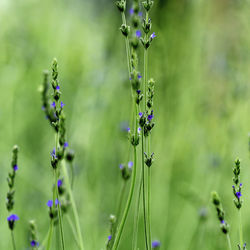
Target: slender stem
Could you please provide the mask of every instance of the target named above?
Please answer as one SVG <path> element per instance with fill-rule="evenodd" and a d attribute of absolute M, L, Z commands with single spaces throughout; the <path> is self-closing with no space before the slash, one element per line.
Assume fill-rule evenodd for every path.
<path fill-rule="evenodd" d="M 16 248 L 14 236 L 13 230 L 11 230 L 11 234 L 12 240 L 13 250 L 16 250 Z"/>
<path fill-rule="evenodd" d="M 66 164 L 64 158 L 61 163 L 62 170 L 64 175 L 64 178 L 68 193 L 69 193 L 70 201 L 72 206 L 74 218 L 75 219 L 76 229 L 78 237 L 80 249 L 82 250 L 84 249 L 83 244 L 83 243 L 79 218 L 75 202 L 72 191 L 70 186 L 70 182 L 68 174 L 66 167 Z"/>
<path fill-rule="evenodd" d="M 146 249 L 148 249 L 148 245 L 147 228 L 146 211 L 146 206 L 145 183 L 145 174 L 144 167 L 145 169 L 144 160 L 144 132 L 142 129 L 142 183 L 143 199 L 143 211 L 144 225 L 145 241 Z"/>
<path fill-rule="evenodd" d="M 77 236 L 77 233 L 75 229 L 72 221 L 69 215 L 66 215 L 66 220 L 67 218 L 68 224 L 69 224 L 73 234 L 75 241 L 79 248 L 80 248 L 80 247 L 76 234 Z"/>
<path fill-rule="evenodd" d="M 118 222 L 119 222 L 120 216 L 122 210 L 122 206 L 124 198 L 125 191 L 126 189 L 126 185 L 127 181 L 125 179 L 122 184 L 121 190 L 120 192 L 119 201 L 117 209 L 116 217 L 116 221 L 115 223 L 112 231 L 115 233 L 110 235 L 112 235 L 111 241 L 109 247 L 109 249 L 112 249 L 112 245 L 113 246 L 116 234 Z"/>
<path fill-rule="evenodd" d="M 132 198 L 133 198 L 135 183 L 136 179 L 136 175 L 137 159 L 136 146 L 134 146 L 134 168 L 132 172 L 132 179 L 129 193 L 128 198 L 121 221 L 121 222 L 118 228 L 117 236 L 116 236 L 114 244 L 112 249 L 115 250 L 118 248 L 119 243 L 122 232 L 126 221 L 131 204 Z"/>
<path fill-rule="evenodd" d="M 228 246 L 229 250 L 232 250 L 230 237 L 228 233 L 227 234 L 227 238 Z"/>
<path fill-rule="evenodd" d="M 57 171 L 56 169 L 54 170 L 55 184 L 56 196 L 58 201 L 57 208 L 58 212 L 59 224 L 61 239 L 62 249 L 64 250 L 65 248 L 64 233 L 63 228 L 62 217 L 61 208 L 60 204 L 58 191 L 57 184 L 58 179 L 57 176 Z"/>
<path fill-rule="evenodd" d="M 53 232 L 53 221 L 51 218 L 50 223 L 50 225 L 48 237 L 47 245 L 46 250 L 50 250 L 51 243 Z"/>
<path fill-rule="evenodd" d="M 243 237 L 242 222 L 241 209 L 239 209 L 239 232 L 240 242 L 240 246 L 243 250 Z"/>
<path fill-rule="evenodd" d="M 146 168 L 148 169 L 148 200 L 147 198 L 148 204 L 148 219 L 147 217 L 148 225 L 148 232 L 149 244 L 149 248 L 150 250 L 152 246 L 151 239 L 151 167 Z M 148 143 L 148 157 L 150 154 L 150 137 L 149 136 L 147 141 Z"/>
<path fill-rule="evenodd" d="M 134 220 L 134 226 L 133 241 L 133 245 L 132 249 L 135 250 L 137 250 L 137 245 L 138 229 L 139 220 L 140 204 L 141 197 L 142 181 L 142 172 L 139 179 L 140 180 L 138 194 L 136 205 L 135 215 Z"/>
<path fill-rule="evenodd" d="M 71 188 L 73 191 L 74 179 L 74 167 L 72 162 L 70 163 L 71 173 Z"/>

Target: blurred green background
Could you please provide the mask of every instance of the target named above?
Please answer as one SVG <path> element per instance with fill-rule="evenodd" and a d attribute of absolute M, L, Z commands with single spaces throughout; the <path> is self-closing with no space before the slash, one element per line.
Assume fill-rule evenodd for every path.
<path fill-rule="evenodd" d="M 28 249 L 28 219 L 35 219 L 39 230 L 39 241 L 43 240 L 48 230 L 49 220 L 46 202 L 51 199 L 53 178 L 49 154 L 54 144 L 54 135 L 41 109 L 41 98 L 38 90 L 42 80 L 42 70 L 50 68 L 52 58 L 57 57 L 59 65 L 59 76 L 67 118 L 68 140 L 70 145 L 76 152 L 75 170 L 77 175 L 75 183 L 74 192 L 81 220 L 85 249 L 90 250 L 104 249 L 109 233 L 108 216 L 115 211 L 122 182 L 118 165 L 133 159 L 128 153 L 129 144 L 121 128 L 130 120 L 130 89 L 127 80 L 127 68 L 124 41 L 119 29 L 121 19 L 113 1 L 47 0 L 0 0 L 0 7 L 0 154 L 1 170 L 0 181 L 0 236 L 0 249 L 11 249 L 11 238 L 7 227 L 5 201 L 7 190 L 6 178 L 10 167 L 12 146 L 17 143 L 20 148 L 19 170 L 16 178 L 15 211 L 20 217 L 15 229 L 17 249 Z M 250 3 L 245 0 L 156 0 L 151 13 L 153 28 L 157 35 L 149 53 L 149 76 L 156 79 L 155 114 L 156 126 L 152 134 L 153 141 L 152 145 L 156 158 L 152 171 L 152 237 L 161 241 L 163 249 L 188 249 L 221 250 L 227 248 L 225 237 L 220 231 L 214 207 L 210 205 L 210 192 L 216 189 L 222 199 L 234 248 L 238 242 L 238 216 L 232 201 L 232 169 L 236 156 L 242 160 L 242 175 L 244 204 L 242 209 L 245 240 L 249 244 L 250 223 L 249 216 L 250 198 L 248 136 L 249 127 L 250 65 Z M 131 249 L 133 217 L 135 206 L 133 201 L 119 249 L 124 250 Z M 67 249 L 77 249 L 68 225 L 65 220 L 66 241 Z M 140 223 L 139 248 L 144 249 L 142 219 Z"/>

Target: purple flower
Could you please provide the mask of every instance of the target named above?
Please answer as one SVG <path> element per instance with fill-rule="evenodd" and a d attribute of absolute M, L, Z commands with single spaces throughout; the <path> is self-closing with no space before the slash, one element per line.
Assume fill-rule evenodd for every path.
<path fill-rule="evenodd" d="M 44 111 L 45 110 L 45 106 L 42 106 L 42 110 Z"/>
<path fill-rule="evenodd" d="M 39 244 L 37 241 L 33 240 L 30 242 L 31 247 L 35 247 L 40 245 Z"/>
<path fill-rule="evenodd" d="M 142 77 L 139 73 L 138 75 L 138 79 L 141 79 Z"/>
<path fill-rule="evenodd" d="M 13 214 L 11 214 L 7 219 L 8 221 L 13 222 L 19 220 L 19 217 L 17 215 Z"/>
<path fill-rule="evenodd" d="M 62 186 L 63 182 L 62 179 L 58 179 L 57 184 L 58 187 Z"/>
<path fill-rule="evenodd" d="M 153 32 L 150 37 L 152 39 L 156 37 L 155 32 Z"/>
<path fill-rule="evenodd" d="M 238 199 L 242 196 L 241 192 L 236 192 L 236 195 Z"/>
<path fill-rule="evenodd" d="M 132 80 L 132 77 L 129 77 L 129 80 Z"/>
<path fill-rule="evenodd" d="M 152 120 L 154 116 L 152 115 L 148 115 L 148 121 L 151 121 Z"/>
<path fill-rule="evenodd" d="M 130 134 L 130 130 L 131 131 L 129 127 L 127 129 L 128 134 L 129 132 Z"/>
<path fill-rule="evenodd" d="M 64 148 L 67 148 L 69 146 L 68 142 L 65 142 L 64 144 Z"/>
<path fill-rule="evenodd" d="M 56 108 L 56 103 L 54 101 L 51 105 L 52 108 Z"/>
<path fill-rule="evenodd" d="M 133 15 L 134 13 L 133 7 L 132 9 L 131 7 L 129 11 L 130 15 Z"/>
<path fill-rule="evenodd" d="M 242 187 L 242 185 L 244 184 L 240 183 L 240 187 Z"/>
<path fill-rule="evenodd" d="M 138 14 L 141 18 L 143 14 L 144 13 L 140 12 Z"/>
<path fill-rule="evenodd" d="M 52 200 L 48 200 L 47 205 L 50 209 L 53 205 L 53 201 Z"/>
<path fill-rule="evenodd" d="M 52 152 L 50 153 L 52 157 L 52 158 L 57 159 L 55 148 L 54 148 Z"/>
<path fill-rule="evenodd" d="M 232 188 L 234 189 L 235 187 L 233 184 Z"/>
<path fill-rule="evenodd" d="M 139 30 L 136 31 L 136 35 L 139 39 L 141 36 L 141 31 Z"/>
<path fill-rule="evenodd" d="M 112 237 L 110 234 L 108 237 L 108 241 L 109 241 L 113 238 Z"/>
<path fill-rule="evenodd" d="M 56 90 L 60 90 L 60 86 L 58 86 L 60 85 L 56 86 Z"/>
<path fill-rule="evenodd" d="M 121 170 L 125 167 L 124 166 L 123 164 L 120 164 L 119 167 Z"/>
<path fill-rule="evenodd" d="M 138 95 L 141 93 L 141 90 L 138 90 L 136 91 Z"/>
<path fill-rule="evenodd" d="M 138 128 L 138 133 L 142 132 L 141 131 L 141 127 Z"/>
<path fill-rule="evenodd" d="M 13 168 L 14 171 L 16 172 L 18 169 L 18 165 L 14 165 Z"/>
<path fill-rule="evenodd" d="M 65 105 L 63 102 L 61 102 L 60 106 L 62 109 Z"/>
<path fill-rule="evenodd" d="M 60 201 L 57 199 L 56 198 L 55 203 L 56 207 L 57 205 L 61 205 Z"/>
<path fill-rule="evenodd" d="M 141 112 L 139 112 L 139 117 L 142 117 L 143 115 L 143 113 Z"/>
<path fill-rule="evenodd" d="M 222 219 L 221 224 L 225 224 L 225 221 L 223 220 Z"/>
<path fill-rule="evenodd" d="M 131 162 L 130 160 L 128 163 L 128 168 L 132 168 L 133 164 L 132 160 Z"/>
<path fill-rule="evenodd" d="M 155 240 L 157 241 L 153 241 L 152 244 L 152 248 L 157 248 L 161 246 L 159 245 L 161 245 L 159 241 Z"/>

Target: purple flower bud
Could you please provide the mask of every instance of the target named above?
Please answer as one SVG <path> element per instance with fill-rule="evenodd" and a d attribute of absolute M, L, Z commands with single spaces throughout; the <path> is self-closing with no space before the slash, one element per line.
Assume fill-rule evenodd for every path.
<path fill-rule="evenodd" d="M 108 237 L 108 241 L 109 241 L 113 238 L 112 237 L 110 234 Z"/>
<path fill-rule="evenodd" d="M 11 214 L 8 218 L 7 216 L 7 220 L 12 222 L 15 221 L 19 220 L 19 217 L 15 214 Z"/>
<path fill-rule="evenodd" d="M 61 205 L 60 201 L 57 199 L 56 198 L 55 203 L 56 207 L 57 205 Z"/>
<path fill-rule="evenodd" d="M 242 196 L 241 192 L 236 192 L 236 195 L 238 199 Z"/>
<path fill-rule="evenodd" d="M 137 14 L 141 17 L 144 15 L 142 14 L 144 13 L 140 12 Z"/>
<path fill-rule="evenodd" d="M 136 31 L 136 35 L 139 39 L 141 36 L 141 31 L 139 30 Z"/>
<path fill-rule="evenodd" d="M 138 133 L 140 133 L 141 132 L 141 128 L 139 127 L 138 129 Z"/>
<path fill-rule="evenodd" d="M 54 101 L 51 105 L 52 108 L 56 108 L 56 103 Z"/>
<path fill-rule="evenodd" d="M 152 244 L 152 248 L 156 248 L 161 246 L 159 245 L 161 245 L 159 241 L 153 241 Z"/>
<path fill-rule="evenodd" d="M 139 73 L 138 75 L 138 79 L 141 79 L 142 77 Z"/>
<path fill-rule="evenodd" d="M 152 39 L 154 39 L 156 37 L 155 32 L 153 32 L 150 37 Z"/>
<path fill-rule="evenodd" d="M 18 165 L 14 165 L 13 168 L 14 171 L 16 172 L 18 169 Z"/>
<path fill-rule="evenodd" d="M 132 168 L 133 164 L 132 160 L 131 162 L 130 160 L 128 163 L 128 168 Z"/>
<path fill-rule="evenodd" d="M 63 102 L 61 102 L 60 106 L 62 109 L 65 105 Z"/>
<path fill-rule="evenodd" d="M 52 152 L 50 153 L 52 157 L 52 158 L 57 159 L 55 148 L 54 148 Z"/>
<path fill-rule="evenodd" d="M 138 90 L 136 91 L 138 95 L 141 93 L 141 90 Z"/>
<path fill-rule="evenodd" d="M 128 134 L 129 132 L 130 134 L 130 130 L 131 131 L 129 127 L 127 129 Z"/>
<path fill-rule="evenodd" d="M 63 182 L 62 179 L 58 179 L 57 184 L 58 187 L 62 186 Z"/>
<path fill-rule="evenodd" d="M 58 86 L 60 85 L 56 86 L 56 90 L 60 90 L 60 86 Z"/>
<path fill-rule="evenodd" d="M 35 247 L 40 245 L 39 244 L 37 241 L 33 240 L 30 242 L 31 247 Z"/>
<path fill-rule="evenodd" d="M 225 221 L 223 220 L 222 219 L 221 224 L 225 224 Z"/>
<path fill-rule="evenodd" d="M 244 184 L 240 183 L 240 187 L 242 187 L 242 185 Z"/>
<path fill-rule="evenodd" d="M 148 115 L 148 121 L 151 121 L 152 120 L 154 116 L 152 115 Z"/>
<path fill-rule="evenodd" d="M 124 166 L 123 164 L 120 164 L 119 167 L 121 170 L 125 167 Z"/>
<path fill-rule="evenodd" d="M 53 205 L 53 201 L 52 200 L 48 200 L 47 205 L 50 209 Z"/>
<path fill-rule="evenodd" d="M 42 108 L 43 112 L 45 109 L 45 107 L 43 105 Z"/>
<path fill-rule="evenodd" d="M 65 142 L 64 144 L 64 148 L 67 148 L 69 146 L 68 142 Z"/>
<path fill-rule="evenodd" d="M 143 113 L 141 112 L 139 112 L 139 117 L 142 117 L 143 115 Z"/>
<path fill-rule="evenodd" d="M 129 11 L 130 15 L 133 15 L 134 13 L 133 7 L 132 9 L 131 7 Z"/>
<path fill-rule="evenodd" d="M 235 186 L 233 184 L 232 188 L 235 189 Z"/>

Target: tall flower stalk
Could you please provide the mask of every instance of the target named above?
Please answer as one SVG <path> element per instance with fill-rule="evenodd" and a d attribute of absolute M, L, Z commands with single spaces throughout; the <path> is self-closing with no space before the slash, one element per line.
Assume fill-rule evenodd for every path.
<path fill-rule="evenodd" d="M 13 171 L 9 172 L 7 179 L 9 190 L 7 194 L 6 203 L 6 207 L 9 213 L 14 209 L 14 195 L 15 191 L 14 189 L 16 173 L 18 169 L 18 163 L 17 165 L 18 155 L 18 146 L 15 145 L 13 148 L 12 153 L 12 159 L 11 166 L 12 170 Z M 15 214 L 10 214 L 7 218 L 9 228 L 11 232 L 11 234 L 13 250 L 16 250 L 16 247 L 14 235 L 14 227 L 17 220 L 19 220 L 19 217 Z"/>
<path fill-rule="evenodd" d="M 138 119 L 137 115 L 139 108 L 139 103 L 138 99 L 142 98 L 140 95 L 140 91 L 139 89 L 141 80 L 141 76 L 136 67 L 135 67 L 137 59 L 133 59 L 133 55 L 131 55 L 131 51 L 129 41 L 130 28 L 127 24 L 125 13 L 126 7 L 126 0 L 121 0 L 116 2 L 118 9 L 121 13 L 122 19 L 122 24 L 120 29 L 125 38 L 125 42 L 127 58 L 128 70 L 129 79 L 131 83 L 131 92 L 134 109 L 133 127 L 128 130 L 128 136 L 131 143 L 133 147 L 133 164 L 132 175 L 129 193 L 122 217 L 116 232 L 113 246 L 113 250 L 117 249 L 119 245 L 120 240 L 129 211 L 131 207 L 131 204 L 134 193 L 136 180 L 137 164 L 137 146 L 139 143 Z"/>
<path fill-rule="evenodd" d="M 66 212 L 68 204 L 70 203 L 72 207 L 75 223 L 76 230 L 71 230 L 77 233 L 77 244 L 81 250 L 83 250 L 83 243 L 80 226 L 78 213 L 72 192 L 73 181 L 70 182 L 66 165 L 65 158 L 69 162 L 72 168 L 72 163 L 74 156 L 73 151 L 68 150 L 68 143 L 66 139 L 65 115 L 63 111 L 65 104 L 61 101 L 60 103 L 61 91 L 58 79 L 58 72 L 57 61 L 58 60 L 54 59 L 52 65 L 52 80 L 51 85 L 53 89 L 53 93 L 52 95 L 53 99 L 51 102 L 48 93 L 49 90 L 48 73 L 46 70 L 44 73 L 44 81 L 43 85 L 42 94 L 43 109 L 46 115 L 46 117 L 49 121 L 55 132 L 55 146 L 51 154 L 51 165 L 53 169 L 54 180 L 53 195 L 53 200 L 50 200 L 47 204 L 49 208 L 49 212 L 51 220 L 46 249 L 49 250 L 51 246 L 51 242 L 53 233 L 54 219 L 58 218 L 60 231 L 62 249 L 65 249 L 64 233 L 63 226 L 62 213 Z M 62 170 L 69 199 L 64 205 L 61 201 L 62 189 L 62 179 L 59 179 Z M 72 173 L 72 181 L 73 179 L 73 171 Z"/>

